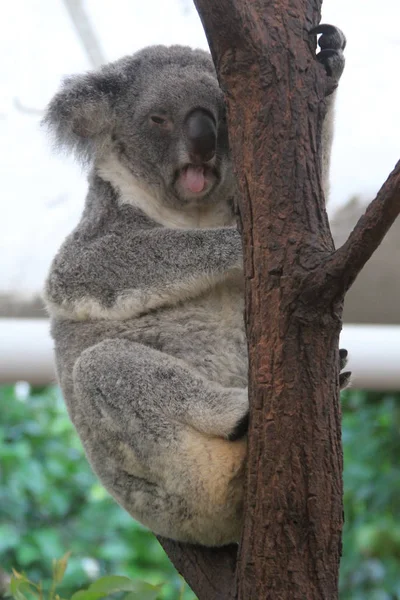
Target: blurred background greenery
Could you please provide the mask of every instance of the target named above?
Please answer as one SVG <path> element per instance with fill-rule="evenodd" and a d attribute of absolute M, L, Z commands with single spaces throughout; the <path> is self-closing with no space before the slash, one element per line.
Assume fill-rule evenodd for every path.
<path fill-rule="evenodd" d="M 180 597 L 182 582 L 153 535 L 130 518 L 110 497 L 95 479 L 83 454 L 81 446 L 69 420 L 58 387 L 32 389 L 24 383 L 0 388 L 0 566 L 9 573 L 12 567 L 27 574 L 33 580 L 50 581 L 52 558 L 60 558 L 67 550 L 72 552 L 60 593 L 65 598 L 103 574 L 117 574 L 142 579 L 154 584 L 166 582 L 160 597 L 164 600 L 176 600 Z M 341 600 L 400 600 L 400 394 L 370 393 L 352 390 L 343 393 L 343 435 L 345 466 L 345 524 L 343 556 L 341 566 Z M 187 587 L 183 595 L 184 600 L 194 600 L 194 595 Z"/>

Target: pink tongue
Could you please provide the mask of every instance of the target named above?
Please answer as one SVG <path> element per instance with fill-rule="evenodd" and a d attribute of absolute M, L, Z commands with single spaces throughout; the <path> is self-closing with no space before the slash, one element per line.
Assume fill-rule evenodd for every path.
<path fill-rule="evenodd" d="M 205 183 L 204 171 L 203 167 L 188 166 L 186 170 L 183 171 L 182 176 L 183 185 L 190 191 L 194 193 L 200 192 L 204 189 Z"/>

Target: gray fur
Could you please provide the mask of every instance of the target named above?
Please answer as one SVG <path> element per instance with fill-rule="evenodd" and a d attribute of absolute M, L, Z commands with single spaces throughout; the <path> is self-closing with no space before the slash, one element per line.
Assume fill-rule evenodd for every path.
<path fill-rule="evenodd" d="M 223 99 L 209 54 L 188 48 L 155 46 L 101 68 L 98 72 L 69 78 L 49 106 L 44 122 L 53 131 L 57 144 L 74 151 L 81 160 L 90 165 L 89 188 L 82 219 L 55 256 L 46 284 L 45 295 L 51 318 L 58 376 L 72 421 L 81 438 L 92 467 L 111 494 L 132 515 L 160 535 L 187 542 L 218 546 L 239 540 L 241 526 L 246 437 L 235 438 L 248 413 L 246 340 L 243 319 L 243 281 L 241 239 L 234 224 L 235 184 L 229 156 Z M 198 123 L 208 123 L 208 136 L 216 135 L 215 156 L 188 169 L 206 142 L 192 145 Z M 203 189 L 194 193 L 193 180 L 199 172 Z M 200 111 L 203 118 L 188 127 L 188 118 Z"/>

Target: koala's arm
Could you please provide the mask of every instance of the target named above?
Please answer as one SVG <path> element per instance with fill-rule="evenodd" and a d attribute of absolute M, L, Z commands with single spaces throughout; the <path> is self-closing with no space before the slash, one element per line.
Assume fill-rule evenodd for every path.
<path fill-rule="evenodd" d="M 45 295 L 50 308 L 57 306 L 69 311 L 76 311 L 79 305 L 82 319 L 86 310 L 95 313 L 104 310 L 104 314 L 96 315 L 105 318 L 122 318 L 198 296 L 202 292 L 231 275 L 240 274 L 242 269 L 242 244 L 240 235 L 235 227 L 227 227 L 204 229 L 171 229 L 159 227 L 153 229 L 107 233 L 93 240 L 79 243 L 73 235 L 65 244 L 54 261 L 47 281 Z"/>

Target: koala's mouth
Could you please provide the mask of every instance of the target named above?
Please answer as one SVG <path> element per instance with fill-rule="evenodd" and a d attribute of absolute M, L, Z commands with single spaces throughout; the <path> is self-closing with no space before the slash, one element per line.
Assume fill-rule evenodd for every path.
<path fill-rule="evenodd" d="M 207 165 L 199 165 L 187 164 L 176 172 L 174 182 L 180 195 L 187 197 L 196 197 L 204 195 L 209 192 L 218 180 L 218 173 L 216 169 Z"/>

